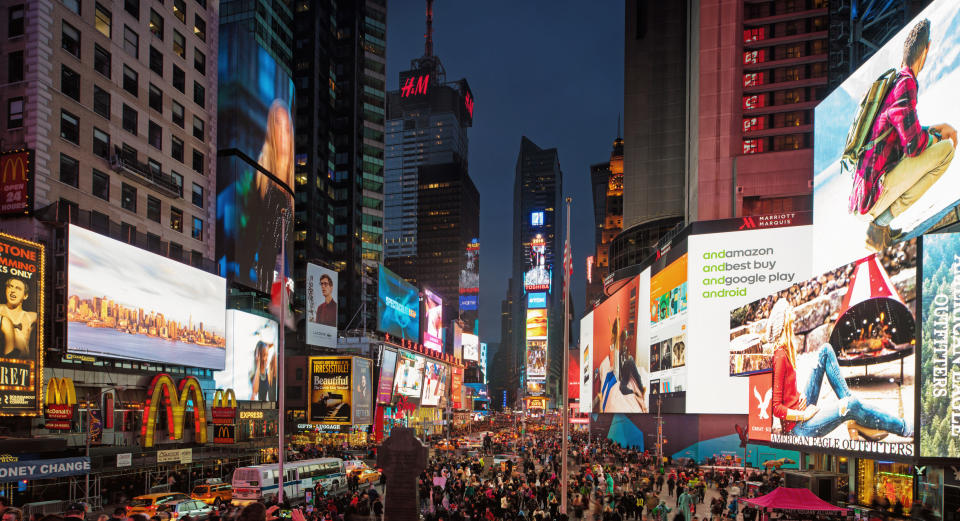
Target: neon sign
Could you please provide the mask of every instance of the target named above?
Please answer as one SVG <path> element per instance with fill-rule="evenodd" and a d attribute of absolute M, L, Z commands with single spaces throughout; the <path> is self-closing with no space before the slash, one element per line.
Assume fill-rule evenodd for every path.
<path fill-rule="evenodd" d="M 409 97 L 413 95 L 425 95 L 427 92 L 430 75 L 425 75 L 408 77 L 401 89 L 401 97 Z M 470 104 L 471 113 L 472 115 L 472 101 Z"/>
<path fill-rule="evenodd" d="M 174 380 L 170 375 L 161 373 L 155 376 L 148 388 L 148 399 L 144 412 L 144 422 L 141 432 L 144 449 L 154 446 L 157 419 L 159 414 L 159 407 L 165 406 L 166 410 L 169 436 L 172 441 L 182 439 L 185 416 L 188 406 L 192 407 L 195 421 L 194 432 L 195 440 L 199 443 L 203 444 L 207 442 L 206 416 L 206 409 L 201 387 L 196 377 L 191 376 L 181 379 L 178 388 L 174 384 Z"/>
<path fill-rule="evenodd" d="M 465 106 L 471 118 L 473 117 L 474 101 L 470 93 L 469 92 L 465 94 Z"/>

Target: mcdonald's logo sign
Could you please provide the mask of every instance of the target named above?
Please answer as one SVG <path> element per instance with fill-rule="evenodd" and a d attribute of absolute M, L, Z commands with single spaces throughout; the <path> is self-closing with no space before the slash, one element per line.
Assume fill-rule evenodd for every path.
<path fill-rule="evenodd" d="M 51 430 L 69 430 L 74 414 L 74 407 L 77 403 L 75 388 L 71 379 L 54 377 L 48 381 L 46 393 L 45 422 L 44 428 Z"/>
<path fill-rule="evenodd" d="M 33 169 L 32 150 L 26 149 L 21 149 L 0 154 L 0 214 L 18 214 L 25 213 L 32 209 L 32 173 Z"/>
<path fill-rule="evenodd" d="M 148 389 L 148 397 L 144 411 L 144 422 L 141 430 L 143 448 L 154 447 L 157 421 L 160 407 L 166 407 L 167 427 L 170 440 L 182 440 L 184 422 L 188 407 L 192 409 L 194 417 L 194 437 L 195 441 L 202 444 L 207 442 L 206 417 L 206 408 L 201 387 L 196 377 L 186 377 L 180 380 L 179 385 L 175 385 L 172 377 L 164 372 L 154 377 Z"/>
<path fill-rule="evenodd" d="M 216 425 L 223 425 L 235 423 L 236 411 L 237 407 L 234 390 L 230 389 L 224 390 L 217 389 L 214 394 L 211 410 L 212 421 Z"/>
<path fill-rule="evenodd" d="M 235 443 L 235 425 L 233 424 L 214 425 L 214 444 L 231 444 Z"/>

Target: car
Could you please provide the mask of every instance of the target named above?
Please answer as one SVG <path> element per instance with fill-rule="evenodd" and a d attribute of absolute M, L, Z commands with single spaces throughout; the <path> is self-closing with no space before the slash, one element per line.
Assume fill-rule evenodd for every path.
<path fill-rule="evenodd" d="M 218 507 L 223 503 L 230 503 L 233 495 L 232 490 L 232 485 L 225 483 L 210 483 L 196 486 L 190 495 L 191 499 L 203 501 L 204 503 Z"/>
<path fill-rule="evenodd" d="M 178 492 L 161 492 L 138 496 L 133 498 L 126 507 L 128 516 L 134 514 L 139 513 L 144 514 L 150 517 L 156 512 L 159 506 L 167 502 L 179 500 L 190 499 L 186 494 Z"/>
<path fill-rule="evenodd" d="M 158 507 L 155 515 L 165 521 L 170 520 L 179 520 L 188 516 L 193 520 L 203 520 L 208 519 L 213 511 L 213 507 L 202 501 L 190 499 L 184 499 L 165 502 Z"/>
<path fill-rule="evenodd" d="M 379 481 L 381 477 L 381 472 L 375 469 L 367 468 L 359 471 L 358 477 L 358 481 L 360 484 L 369 483 L 375 483 Z"/>
<path fill-rule="evenodd" d="M 367 464 L 362 461 L 363 460 L 356 459 L 352 460 L 346 460 L 343 462 L 345 471 L 348 476 L 349 476 L 368 468 Z"/>

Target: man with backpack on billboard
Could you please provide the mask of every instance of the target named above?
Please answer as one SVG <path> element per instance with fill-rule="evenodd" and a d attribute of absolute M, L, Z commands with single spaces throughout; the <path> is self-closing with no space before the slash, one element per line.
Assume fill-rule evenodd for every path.
<path fill-rule="evenodd" d="M 860 215 L 868 215 L 871 219 L 867 233 L 866 245 L 877 252 L 897 241 L 902 231 L 890 228 L 891 221 L 910 207 L 942 176 L 952 161 L 957 140 L 957 131 L 946 123 L 925 127 L 920 125 L 916 109 L 918 90 L 917 78 L 925 64 L 930 45 L 930 21 L 925 19 L 914 26 L 904 42 L 901 70 L 889 69 L 875 81 L 865 95 L 848 134 L 842 160 L 844 167 L 856 168 L 849 203 L 849 210 Z"/>

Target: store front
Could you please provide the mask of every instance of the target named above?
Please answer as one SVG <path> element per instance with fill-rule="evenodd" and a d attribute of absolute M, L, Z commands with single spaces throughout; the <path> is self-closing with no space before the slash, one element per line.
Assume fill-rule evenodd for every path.
<path fill-rule="evenodd" d="M 885 509 L 899 504 L 908 511 L 914 500 L 914 486 L 913 465 L 889 461 L 881 461 L 865 459 L 858 459 L 856 464 L 855 487 L 855 502 L 860 505 L 874 507 L 879 506 Z"/>

